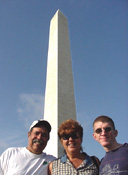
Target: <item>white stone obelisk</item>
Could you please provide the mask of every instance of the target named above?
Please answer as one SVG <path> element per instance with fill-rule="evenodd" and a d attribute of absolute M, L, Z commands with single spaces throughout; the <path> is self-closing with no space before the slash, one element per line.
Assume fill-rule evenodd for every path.
<path fill-rule="evenodd" d="M 60 10 L 59 9 L 51 20 L 50 24 L 49 43 L 48 53 L 47 68 L 46 85 L 45 94 L 44 115 L 44 119 L 50 122 L 52 129 L 50 136 L 50 139 L 46 147 L 45 151 L 57 157 L 61 156 L 63 153 L 63 149 L 58 138 L 58 133 L 57 135 L 58 127 L 63 121 L 64 121 L 71 118 L 75 120 L 76 120 L 76 109 L 74 93 L 73 77 L 72 70 L 71 56 L 70 49 L 70 45 L 68 27 L 67 21 L 66 17 L 62 14 Z"/>

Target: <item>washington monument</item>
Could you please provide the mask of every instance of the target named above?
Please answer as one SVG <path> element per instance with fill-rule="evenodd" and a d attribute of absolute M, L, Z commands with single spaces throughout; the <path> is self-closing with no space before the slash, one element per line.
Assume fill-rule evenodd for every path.
<path fill-rule="evenodd" d="M 61 156 L 63 153 L 63 149 L 57 135 L 58 126 L 64 121 L 68 119 L 72 119 L 76 120 L 76 109 L 74 93 L 73 77 L 72 70 L 71 56 L 70 49 L 70 44 L 67 19 L 59 9 L 55 14 L 51 20 L 50 24 L 49 41 L 47 65 L 46 86 L 45 93 L 44 116 L 45 120 L 49 121 L 52 127 L 52 131 L 50 135 L 50 139 L 47 146 L 45 150 L 47 153 L 52 154 L 57 157 Z"/>

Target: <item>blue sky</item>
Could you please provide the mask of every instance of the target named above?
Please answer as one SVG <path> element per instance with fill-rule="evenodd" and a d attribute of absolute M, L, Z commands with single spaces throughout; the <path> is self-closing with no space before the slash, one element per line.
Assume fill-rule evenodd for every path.
<path fill-rule="evenodd" d="M 83 149 L 90 155 L 95 155 L 101 158 L 104 156 L 104 149 L 92 138 L 92 123 L 96 117 L 103 114 L 109 116 L 114 120 L 119 133 L 117 139 L 120 144 L 128 141 L 128 137 L 127 133 L 128 129 L 128 47 L 128 0 L 122 0 L 64 0 L 66 1 L 58 0 L 10 0 L 0 0 L 0 85 L 0 155 L 7 147 L 18 146 L 27 146 L 27 132 L 33 120 L 43 118 L 43 112 L 45 89 L 46 73 L 48 46 L 50 21 L 58 9 L 67 17 L 69 28 L 72 63 L 74 82 L 77 116 L 78 120 L 84 128 L 84 132 Z"/>

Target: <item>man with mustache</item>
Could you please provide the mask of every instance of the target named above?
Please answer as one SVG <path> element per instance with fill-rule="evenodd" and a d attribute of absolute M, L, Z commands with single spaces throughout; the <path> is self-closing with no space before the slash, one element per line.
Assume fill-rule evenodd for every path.
<path fill-rule="evenodd" d="M 51 155 L 48 155 L 45 153 L 43 151 L 46 146 L 49 139 L 50 138 L 51 126 L 47 121 L 43 120 L 36 120 L 38 121 L 34 121 L 30 127 L 28 134 L 28 145 L 27 147 L 9 148 L 1 155 L 0 160 L 0 175 L 43 175 L 47 175 L 47 171 L 49 162 L 55 159 L 55 157 Z"/>

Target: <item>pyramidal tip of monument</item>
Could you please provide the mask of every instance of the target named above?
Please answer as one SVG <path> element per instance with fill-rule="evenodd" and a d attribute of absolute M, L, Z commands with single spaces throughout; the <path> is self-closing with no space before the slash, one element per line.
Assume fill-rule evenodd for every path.
<path fill-rule="evenodd" d="M 59 8 L 57 11 L 57 13 L 62 13 Z"/>
<path fill-rule="evenodd" d="M 63 15 L 64 17 L 64 15 L 60 10 L 59 8 L 56 13 L 56 14 L 61 15 Z"/>

